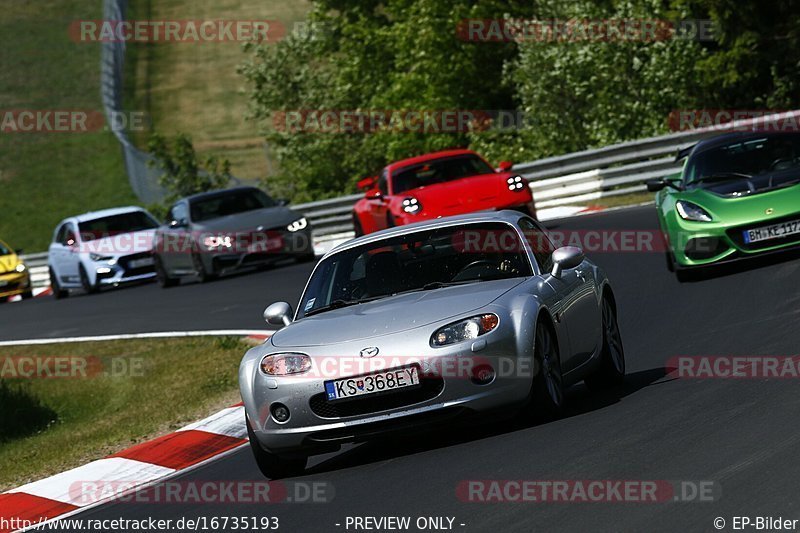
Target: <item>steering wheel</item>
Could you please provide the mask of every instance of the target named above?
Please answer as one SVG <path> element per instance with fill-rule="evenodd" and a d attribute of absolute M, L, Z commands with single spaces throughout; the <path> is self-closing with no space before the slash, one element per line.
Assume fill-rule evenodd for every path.
<path fill-rule="evenodd" d="M 460 281 L 465 272 L 467 272 L 472 269 L 475 269 L 481 267 L 485 268 L 489 267 L 495 270 L 499 269 L 496 263 L 497 262 L 487 259 L 473 261 L 462 268 L 461 268 L 457 274 L 452 278 L 452 281 Z"/>

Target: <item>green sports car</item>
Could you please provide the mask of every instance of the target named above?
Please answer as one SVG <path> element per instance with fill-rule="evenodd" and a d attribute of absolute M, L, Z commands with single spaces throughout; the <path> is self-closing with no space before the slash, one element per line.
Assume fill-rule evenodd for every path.
<path fill-rule="evenodd" d="M 706 140 L 679 152 L 678 159 L 685 159 L 683 172 L 647 182 L 648 190 L 658 193 L 655 198 L 660 224 L 668 242 L 667 251 L 668 266 L 683 282 L 694 268 L 722 263 L 746 257 L 773 252 L 800 245 L 800 133 L 767 133 L 748 132 L 727 134 Z"/>

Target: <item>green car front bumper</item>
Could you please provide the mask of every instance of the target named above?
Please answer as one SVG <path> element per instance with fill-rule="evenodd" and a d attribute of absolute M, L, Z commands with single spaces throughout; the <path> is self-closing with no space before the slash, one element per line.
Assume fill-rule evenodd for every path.
<path fill-rule="evenodd" d="M 735 198 L 723 197 L 701 189 L 686 191 L 667 190 L 659 192 L 656 198 L 661 226 L 664 231 L 676 268 L 699 267 L 782 250 L 800 245 L 800 233 L 762 240 L 752 241 L 747 231 L 800 220 L 800 185 L 768 192 Z M 680 199 L 701 207 L 712 216 L 712 222 L 701 222 L 685 220 L 677 213 L 676 204 Z"/>

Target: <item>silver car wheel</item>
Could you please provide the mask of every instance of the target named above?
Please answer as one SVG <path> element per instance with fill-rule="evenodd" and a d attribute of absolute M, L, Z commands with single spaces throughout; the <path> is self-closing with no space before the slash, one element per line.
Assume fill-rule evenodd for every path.
<path fill-rule="evenodd" d="M 624 374 L 625 370 L 624 352 L 622 346 L 622 342 L 616 315 L 613 310 L 610 303 L 606 297 L 603 302 L 603 322 L 605 330 L 605 339 L 610 358 L 616 371 L 621 374 Z"/>

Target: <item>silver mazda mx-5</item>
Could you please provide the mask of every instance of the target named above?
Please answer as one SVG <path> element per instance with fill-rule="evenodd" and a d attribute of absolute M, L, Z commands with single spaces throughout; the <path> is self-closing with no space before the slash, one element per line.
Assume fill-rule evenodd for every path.
<path fill-rule="evenodd" d="M 389 229 L 344 243 L 326 255 L 315 267 L 295 313 L 287 303 L 274 303 L 264 312 L 268 323 L 284 326 L 265 343 L 248 351 L 240 365 L 239 376 L 251 446 L 260 470 L 270 479 L 302 473 L 309 455 L 338 450 L 342 443 L 363 441 L 397 431 L 404 432 L 494 410 L 556 415 L 563 402 L 565 388 L 583 379 L 591 389 L 618 386 L 624 378 L 625 364 L 613 290 L 603 271 L 574 247 L 554 249 L 541 225 L 515 210 L 458 216 Z"/>

